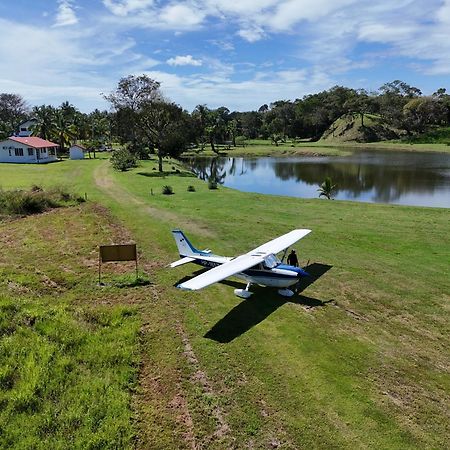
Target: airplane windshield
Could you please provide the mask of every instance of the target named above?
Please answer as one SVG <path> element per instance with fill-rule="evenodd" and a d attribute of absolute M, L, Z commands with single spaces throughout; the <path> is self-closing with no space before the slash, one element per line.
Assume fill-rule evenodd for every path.
<path fill-rule="evenodd" d="M 270 269 L 275 267 L 281 263 L 281 261 L 273 254 L 269 254 L 264 260 L 264 265 L 268 268 Z"/>

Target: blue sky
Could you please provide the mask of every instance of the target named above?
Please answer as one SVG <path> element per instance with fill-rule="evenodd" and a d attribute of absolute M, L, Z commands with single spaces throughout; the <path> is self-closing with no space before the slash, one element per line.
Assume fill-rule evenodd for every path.
<path fill-rule="evenodd" d="M 163 94 L 190 111 L 198 104 L 206 104 L 210 107 L 226 106 L 232 110 L 256 110 L 263 104 L 282 99 L 294 99 L 338 85 L 376 90 L 384 83 L 398 79 L 420 88 L 426 94 L 430 94 L 440 87 L 450 88 L 450 0 L 177 0 L 169 1 L 147 0 L 0 0 L 0 92 L 20 93 L 30 105 L 45 104 L 57 105 L 67 100 L 83 111 L 107 107 L 100 93 L 110 93 L 122 76 L 145 73 L 161 82 Z"/>

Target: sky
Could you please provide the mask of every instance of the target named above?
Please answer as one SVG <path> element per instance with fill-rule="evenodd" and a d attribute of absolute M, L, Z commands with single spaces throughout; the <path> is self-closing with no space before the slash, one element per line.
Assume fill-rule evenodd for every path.
<path fill-rule="evenodd" d="M 0 0 L 0 92 L 20 94 L 30 105 L 51 104 L 57 106 L 67 100 L 83 112 L 109 108 L 101 94 L 108 94 L 116 87 L 120 78 L 132 74 L 146 74 L 161 83 L 161 89 L 166 97 L 191 112 L 200 103 L 212 108 L 227 106 L 230 110 L 249 111 L 278 100 L 294 100 L 338 85 L 375 91 L 385 83 L 398 79 L 419 88 L 427 95 L 444 86 L 450 92 L 450 0 L 132 0 Z"/>

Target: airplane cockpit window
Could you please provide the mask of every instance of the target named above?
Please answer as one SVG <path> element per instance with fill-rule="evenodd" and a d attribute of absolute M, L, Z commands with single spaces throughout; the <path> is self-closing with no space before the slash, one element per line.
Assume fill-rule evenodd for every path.
<path fill-rule="evenodd" d="M 275 267 L 281 263 L 281 261 L 273 254 L 269 254 L 264 260 L 264 266 L 269 269 L 271 269 Z"/>

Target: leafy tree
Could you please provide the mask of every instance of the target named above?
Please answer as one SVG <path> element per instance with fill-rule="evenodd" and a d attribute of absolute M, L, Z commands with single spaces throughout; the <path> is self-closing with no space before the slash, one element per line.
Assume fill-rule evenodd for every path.
<path fill-rule="evenodd" d="M 145 137 L 148 143 L 151 147 L 156 149 L 158 158 L 158 171 L 163 172 L 162 162 L 164 156 L 177 156 L 186 148 L 189 141 L 189 123 L 188 115 L 177 105 L 164 100 L 152 100 L 144 103 L 137 114 L 137 119 L 138 127 Z"/>
<path fill-rule="evenodd" d="M 20 123 L 24 121 L 29 113 L 29 109 L 24 99 L 20 95 L 16 94 L 0 93 L 0 133 L 3 135 L 2 138 L 12 135 L 15 131 Z"/>
<path fill-rule="evenodd" d="M 386 83 L 379 88 L 380 94 L 377 98 L 377 102 L 379 103 L 380 113 L 385 121 L 395 126 L 405 128 L 403 110 L 404 106 L 412 99 L 421 96 L 421 92 L 420 89 L 411 86 L 404 82 L 399 80 L 396 80 L 392 82 Z"/>
<path fill-rule="evenodd" d="M 137 115 L 144 105 L 150 102 L 164 100 L 160 88 L 160 83 L 144 74 L 139 76 L 129 75 L 120 79 L 116 89 L 108 95 L 102 95 L 112 106 L 116 113 L 116 123 L 118 135 L 121 137 L 122 142 L 132 142 L 132 148 L 137 148 L 139 144 L 139 128 L 139 124 L 136 120 Z"/>
<path fill-rule="evenodd" d="M 403 107 L 404 125 L 408 132 L 420 133 L 425 131 L 430 125 L 442 123 L 445 118 L 446 112 L 442 104 L 436 99 L 432 97 L 421 97 L 412 99 Z"/>
<path fill-rule="evenodd" d="M 442 106 L 445 112 L 445 116 L 444 123 L 450 125 L 450 95 L 448 94 L 447 93 L 445 88 L 439 88 L 432 96 L 437 99 Z"/>
<path fill-rule="evenodd" d="M 242 132 L 245 137 L 249 139 L 254 139 L 261 134 L 261 128 L 263 123 L 262 118 L 262 114 L 255 111 L 249 111 L 251 112 L 240 113 L 239 115 L 240 123 L 241 121 Z"/>
<path fill-rule="evenodd" d="M 356 113 L 360 115 L 361 121 L 361 126 L 364 127 L 364 118 L 365 114 L 375 111 L 373 99 L 365 89 L 360 89 L 354 92 L 356 93 L 346 101 L 344 105 L 350 113 Z"/>

